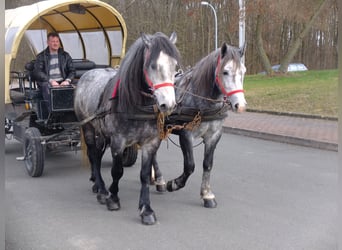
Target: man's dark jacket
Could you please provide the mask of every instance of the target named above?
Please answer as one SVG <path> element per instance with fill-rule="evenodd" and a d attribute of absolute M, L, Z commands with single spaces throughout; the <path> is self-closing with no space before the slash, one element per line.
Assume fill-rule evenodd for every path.
<path fill-rule="evenodd" d="M 38 54 L 35 62 L 33 75 L 35 79 L 39 82 L 48 82 L 49 80 L 49 72 L 50 52 L 48 46 L 47 48 Z M 64 80 L 69 79 L 72 81 L 75 76 L 75 70 L 73 65 L 71 56 L 65 51 L 61 48 L 59 48 L 58 51 L 58 56 L 59 66 L 62 77 Z"/>

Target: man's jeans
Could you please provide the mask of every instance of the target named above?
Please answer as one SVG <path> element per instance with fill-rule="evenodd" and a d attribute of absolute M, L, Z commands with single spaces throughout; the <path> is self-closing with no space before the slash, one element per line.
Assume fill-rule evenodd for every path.
<path fill-rule="evenodd" d="M 44 102 L 45 102 L 49 113 L 51 112 L 51 107 L 50 94 L 50 90 L 51 86 L 50 83 L 46 82 L 42 82 L 38 83 L 38 85 L 41 90 Z"/>

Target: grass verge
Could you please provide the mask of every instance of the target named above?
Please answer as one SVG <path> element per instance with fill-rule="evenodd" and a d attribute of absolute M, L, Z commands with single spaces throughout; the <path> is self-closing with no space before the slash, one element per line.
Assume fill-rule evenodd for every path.
<path fill-rule="evenodd" d="M 318 71 L 310 70 L 310 71 L 291 73 L 284 75 L 269 76 L 261 75 L 249 75 L 245 77 L 244 86 L 246 99 L 248 103 L 248 108 L 253 109 L 266 111 L 292 113 L 322 116 L 327 117 L 338 117 L 338 70 L 326 70 Z"/>

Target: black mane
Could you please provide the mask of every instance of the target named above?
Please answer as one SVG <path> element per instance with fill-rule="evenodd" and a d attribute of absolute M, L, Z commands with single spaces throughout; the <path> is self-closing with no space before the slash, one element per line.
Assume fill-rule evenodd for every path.
<path fill-rule="evenodd" d="M 149 88 L 144 76 L 144 66 L 147 67 L 157 59 L 161 51 L 174 58 L 178 61 L 180 57 L 177 49 L 167 36 L 159 32 L 149 36 L 151 43 L 149 49 L 146 46 L 141 37 L 130 47 L 120 66 L 119 72 L 109 85 L 113 88 L 119 79 L 120 83 L 118 87 L 118 106 L 121 111 L 126 112 L 133 110 L 136 105 L 149 105 L 155 101 L 152 98 L 142 94 L 142 92 L 150 93 Z M 145 59 L 145 54 L 147 49 L 149 54 Z"/>

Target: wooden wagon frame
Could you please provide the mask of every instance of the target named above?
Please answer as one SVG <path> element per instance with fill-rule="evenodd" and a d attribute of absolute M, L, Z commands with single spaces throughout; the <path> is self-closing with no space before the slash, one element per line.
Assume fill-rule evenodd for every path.
<path fill-rule="evenodd" d="M 73 109 L 73 94 L 74 88 L 61 88 L 52 93 L 52 111 L 48 114 L 42 107 L 42 101 L 39 95 L 39 90 L 31 76 L 30 60 L 22 70 L 14 70 L 13 66 L 18 56 L 19 48 L 25 44 L 32 52 L 34 56 L 47 47 L 46 39 L 49 32 L 59 32 L 62 46 L 73 57 L 77 79 L 87 70 L 99 67 L 116 67 L 125 55 L 127 32 L 125 21 L 119 12 L 113 7 L 99 0 L 47 0 L 5 11 L 5 131 L 7 138 L 13 137 L 23 143 L 24 156 L 17 158 L 23 160 L 29 175 L 33 177 L 41 176 L 43 172 L 45 152 L 47 150 L 57 151 L 76 150 L 80 144 L 80 130 Z M 134 163 L 137 155 L 135 150 L 127 165 Z M 61 124 L 63 128 L 59 130 Z"/>

